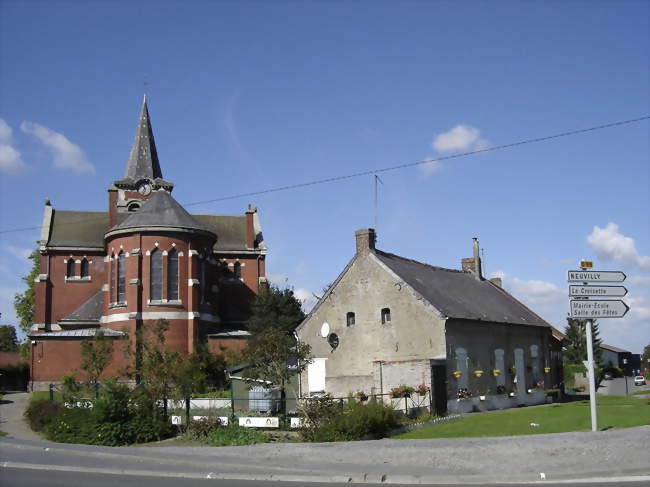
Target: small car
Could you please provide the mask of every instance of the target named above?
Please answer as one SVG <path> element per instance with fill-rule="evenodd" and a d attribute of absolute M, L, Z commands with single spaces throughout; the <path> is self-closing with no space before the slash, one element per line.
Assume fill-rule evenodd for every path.
<path fill-rule="evenodd" d="M 634 382 L 635 386 L 646 385 L 646 381 L 644 376 L 637 376 L 635 377 L 634 378 Z"/>

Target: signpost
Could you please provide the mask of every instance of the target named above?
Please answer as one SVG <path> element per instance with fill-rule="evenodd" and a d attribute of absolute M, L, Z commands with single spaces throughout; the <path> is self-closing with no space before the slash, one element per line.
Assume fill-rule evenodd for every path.
<path fill-rule="evenodd" d="M 581 270 L 568 270 L 567 281 L 580 283 L 584 285 L 569 285 L 569 296 L 575 299 L 570 299 L 570 317 L 586 319 L 587 362 L 583 362 L 587 368 L 589 380 L 590 402 L 592 431 L 597 431 L 596 393 L 594 371 L 592 329 L 592 320 L 598 318 L 621 318 L 628 312 L 629 308 L 621 299 L 589 299 L 593 298 L 624 297 L 627 293 L 627 289 L 623 286 L 597 285 L 587 285 L 591 283 L 624 282 L 627 276 L 621 271 L 609 271 L 591 270 L 593 264 L 589 261 L 580 261 Z"/>
<path fill-rule="evenodd" d="M 628 291 L 624 286 L 613 286 L 603 285 L 599 286 L 579 285 L 569 285 L 569 295 L 572 297 L 624 297 Z"/>

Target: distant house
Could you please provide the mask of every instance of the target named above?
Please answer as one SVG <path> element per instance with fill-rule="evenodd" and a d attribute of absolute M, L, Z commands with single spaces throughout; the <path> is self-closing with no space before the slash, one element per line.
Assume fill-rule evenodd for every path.
<path fill-rule="evenodd" d="M 412 386 L 423 384 L 431 389 L 430 404 L 439 413 L 492 409 L 545 402 L 545 391 L 561 381 L 561 342 L 554 338 L 550 324 L 501 288 L 500 279 L 483 279 L 476 238 L 473 257 L 462 260 L 462 270 L 436 267 L 376 249 L 374 229 L 356 231 L 356 254 L 297 329 L 298 339 L 311 345 L 314 359 L 301 379 L 302 395 L 325 393 L 343 397 L 358 391 L 374 394 L 386 394 L 401 384 Z"/>
<path fill-rule="evenodd" d="M 600 347 L 602 351 L 602 361 L 599 365 L 602 367 L 613 366 L 621 368 L 626 376 L 631 376 L 637 374 L 640 368 L 640 354 L 633 354 L 632 352 L 610 345 L 602 343 Z"/>

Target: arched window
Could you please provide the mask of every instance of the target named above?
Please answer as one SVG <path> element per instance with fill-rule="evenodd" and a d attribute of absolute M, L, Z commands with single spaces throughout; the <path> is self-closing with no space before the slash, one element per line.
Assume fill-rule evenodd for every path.
<path fill-rule="evenodd" d="M 111 272 L 110 277 L 110 287 L 111 297 L 110 301 L 113 303 L 117 302 L 117 282 L 116 273 L 117 263 L 115 255 L 111 255 L 110 264 L 111 267 L 110 272 Z"/>
<path fill-rule="evenodd" d="M 201 259 L 199 262 L 199 283 L 200 303 L 205 303 L 207 300 L 208 285 L 207 278 L 207 268 L 205 259 Z"/>
<path fill-rule="evenodd" d="M 179 300 L 178 285 L 178 253 L 175 249 L 171 249 L 168 254 L 168 269 L 167 292 L 167 300 Z"/>
<path fill-rule="evenodd" d="M 355 325 L 355 313 L 353 312 L 348 312 L 346 316 L 346 323 L 348 327 Z"/>
<path fill-rule="evenodd" d="M 126 303 L 126 293 L 125 280 L 126 268 L 125 270 L 126 258 L 124 252 L 120 252 L 118 256 L 117 277 L 117 303 Z"/>
<path fill-rule="evenodd" d="M 163 265 L 162 252 L 156 248 L 151 252 L 150 259 L 150 300 L 162 300 Z"/>
<path fill-rule="evenodd" d="M 238 279 L 242 278 L 241 277 L 241 265 L 239 262 L 235 262 L 234 267 L 234 277 Z"/>
<path fill-rule="evenodd" d="M 67 262 L 66 272 L 66 276 L 69 278 L 75 277 L 75 260 L 71 257 Z"/>
<path fill-rule="evenodd" d="M 84 259 L 81 260 L 80 270 L 80 274 L 81 278 L 84 278 L 89 277 L 89 264 L 88 260 L 84 258 Z"/>
<path fill-rule="evenodd" d="M 381 311 L 381 320 L 382 324 L 390 323 L 391 319 L 390 308 L 383 308 Z"/>
<path fill-rule="evenodd" d="M 140 208 L 140 203 L 135 202 L 131 202 L 133 203 L 128 204 L 127 209 L 128 212 L 135 212 L 139 210 Z"/>

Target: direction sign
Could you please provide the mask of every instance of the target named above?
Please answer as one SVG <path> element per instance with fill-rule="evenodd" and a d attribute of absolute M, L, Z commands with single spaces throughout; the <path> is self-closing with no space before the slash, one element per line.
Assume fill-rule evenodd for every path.
<path fill-rule="evenodd" d="M 628 291 L 624 286 L 599 286 L 597 285 L 591 286 L 569 285 L 569 295 L 573 297 L 577 296 L 582 297 L 622 297 L 626 295 Z"/>
<path fill-rule="evenodd" d="M 625 282 L 626 276 L 623 272 L 617 271 L 580 270 L 568 270 L 568 282 Z"/>
<path fill-rule="evenodd" d="M 623 301 L 619 300 L 570 300 L 570 309 L 571 317 L 576 318 L 621 318 L 626 314 L 629 308 Z"/>

